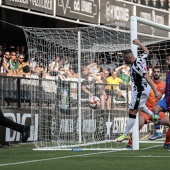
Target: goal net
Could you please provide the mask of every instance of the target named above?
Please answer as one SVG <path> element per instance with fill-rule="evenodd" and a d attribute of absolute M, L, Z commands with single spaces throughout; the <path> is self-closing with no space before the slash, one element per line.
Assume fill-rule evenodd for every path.
<path fill-rule="evenodd" d="M 110 25 L 73 28 L 31 28 L 23 27 L 27 42 L 31 72 L 31 102 L 32 124 L 34 127 L 34 138 L 35 144 L 38 149 L 71 149 L 77 147 L 88 149 L 107 149 L 105 150 L 124 148 L 126 144 L 118 144 L 114 141 L 120 134 L 124 132 L 124 128 L 128 117 L 128 105 L 131 97 L 131 93 L 129 77 L 129 67 L 125 66 L 121 71 L 126 74 L 125 78 L 126 84 L 108 84 L 106 80 L 115 69 L 125 64 L 122 59 L 122 50 L 131 49 L 130 22 L 116 22 Z M 162 80 L 166 79 L 164 75 L 167 72 L 168 68 L 165 62 L 165 56 L 168 52 L 169 41 L 167 40 L 168 32 L 157 28 L 138 23 L 138 39 L 147 46 L 150 51 L 148 59 L 148 67 L 152 67 L 154 63 L 161 66 L 163 73 Z M 148 137 L 154 132 L 153 123 L 144 126 L 140 133 L 140 140 L 148 140 Z M 91 109 L 88 104 L 88 98 L 91 96 L 96 96 L 100 98 L 101 102 L 101 107 L 97 109 Z M 142 53 L 141 49 L 138 49 L 138 54 Z M 162 133 L 165 134 L 164 126 Z M 152 60 L 153 56 L 157 59 Z"/>

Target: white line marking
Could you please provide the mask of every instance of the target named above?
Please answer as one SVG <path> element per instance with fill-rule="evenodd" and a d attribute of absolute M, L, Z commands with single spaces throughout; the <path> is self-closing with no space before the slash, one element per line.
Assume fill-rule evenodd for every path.
<path fill-rule="evenodd" d="M 69 158 L 78 157 L 87 156 L 101 154 L 109 153 L 114 152 L 119 152 L 117 151 L 109 151 L 105 152 L 101 152 L 86 154 L 74 155 L 59 157 L 49 158 L 37 160 L 33 160 L 21 162 L 17 162 L 5 164 L 0 164 L 0 167 L 5 166 L 13 165 L 24 164 L 29 163 L 40 162 L 44 161 L 55 160 Z M 126 150 L 121 150 L 124 151 Z M 121 151 L 120 149 L 119 151 Z"/>
<path fill-rule="evenodd" d="M 31 163 L 46 161 L 54 160 L 63 159 L 76 157 L 91 156 L 91 155 L 104 154 L 115 152 L 126 151 L 124 150 L 119 150 L 115 151 L 111 151 L 103 152 L 91 153 L 87 154 L 73 155 L 60 157 L 48 158 L 44 159 L 34 160 L 19 162 L 10 163 L 4 164 L 0 164 L 0 167 L 13 165 L 17 165 Z M 125 157 L 165 157 L 163 158 L 168 157 L 170 157 L 170 156 L 154 156 L 148 155 L 150 156 L 146 155 L 148 156 L 144 155 L 140 155 L 142 156 L 120 156 L 122 158 Z M 151 148 L 162 146 L 163 145 L 158 145 L 149 147 L 147 147 L 140 150 L 152 149 Z M 119 156 L 115 156 L 115 157 L 119 157 Z M 127 150 L 128 152 L 128 149 Z"/>
<path fill-rule="evenodd" d="M 154 145 L 156 146 L 152 146 L 140 149 L 141 150 L 145 150 L 157 147 L 164 146 L 162 145 Z"/>

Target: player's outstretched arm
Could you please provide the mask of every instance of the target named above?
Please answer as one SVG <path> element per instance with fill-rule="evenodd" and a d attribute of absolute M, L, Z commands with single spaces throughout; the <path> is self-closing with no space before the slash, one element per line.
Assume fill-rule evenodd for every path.
<path fill-rule="evenodd" d="M 138 39 L 134 39 L 133 42 L 133 44 L 140 46 L 142 48 L 143 52 L 147 54 L 148 55 L 149 54 L 149 50 L 147 49 L 148 48 L 144 46 Z"/>

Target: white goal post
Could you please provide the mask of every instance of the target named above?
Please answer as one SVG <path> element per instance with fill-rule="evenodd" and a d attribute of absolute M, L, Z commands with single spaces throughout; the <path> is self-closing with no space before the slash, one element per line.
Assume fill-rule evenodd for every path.
<path fill-rule="evenodd" d="M 131 49 L 134 55 L 136 56 L 138 55 L 137 50 L 137 46 L 132 43 L 133 40 L 137 38 L 138 34 L 137 31 L 138 33 L 137 27 L 138 29 L 138 23 L 144 24 L 149 26 L 165 30 L 166 31 L 170 32 L 170 27 L 168 26 L 163 25 L 150 21 L 146 20 L 142 18 L 140 18 L 136 16 L 131 16 L 130 20 L 131 24 L 129 25 L 131 25 L 130 30 L 131 28 Z M 135 125 L 134 125 L 132 130 L 133 136 L 132 141 L 133 139 L 133 150 L 139 150 L 139 121 L 137 121 L 139 118 L 139 116 L 137 112 L 137 116 L 136 120 Z"/>
<path fill-rule="evenodd" d="M 121 55 L 124 50 L 131 49 L 136 57 L 140 51 L 136 46 L 132 44 L 132 40 L 138 38 L 144 45 L 148 45 L 152 53 L 155 53 L 155 46 L 163 49 L 166 54 L 168 41 L 167 34 L 170 30 L 169 27 L 155 23 L 133 16 L 130 22 L 114 22 L 113 24 L 100 26 L 99 25 L 86 27 L 74 28 L 33 28 L 23 27 L 28 47 L 30 65 L 32 72 L 30 77 L 31 89 L 31 102 L 32 124 L 34 127 L 34 141 L 37 150 L 69 150 L 76 147 L 86 150 L 124 150 L 126 143 L 119 144 L 114 141 L 123 132 L 128 116 L 128 106 L 131 95 L 128 85 L 124 90 L 121 86 L 110 85 L 106 84 L 104 77 L 106 67 L 111 73 L 114 68 L 124 64 Z M 146 139 L 150 133 L 150 127 L 145 126 L 143 131 L 139 134 L 139 123 L 136 121 L 133 131 L 133 150 L 139 150 L 139 139 Z M 101 107 L 101 109 L 93 110 L 89 107 L 87 101 L 89 92 L 83 90 L 82 86 L 89 90 L 91 94 L 98 96 L 104 104 Z M 160 29 L 160 30 L 150 29 L 154 32 L 144 32 L 148 29 L 143 29 L 144 25 Z M 118 97 L 113 93 L 114 89 L 119 90 L 122 88 L 122 95 Z M 93 77 L 93 82 L 88 82 L 88 76 Z M 142 28 L 138 28 L 139 23 L 141 23 Z M 108 91 L 103 93 L 106 86 Z M 42 71 L 37 72 L 38 68 Z M 158 54 L 161 60 L 161 54 Z M 162 65 L 166 68 L 168 66 Z"/>

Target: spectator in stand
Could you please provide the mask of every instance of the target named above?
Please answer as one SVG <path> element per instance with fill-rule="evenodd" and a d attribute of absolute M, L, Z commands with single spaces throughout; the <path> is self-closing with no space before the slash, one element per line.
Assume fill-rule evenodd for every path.
<path fill-rule="evenodd" d="M 66 76 L 65 69 L 62 67 L 60 67 L 58 73 L 59 79 L 63 81 L 67 78 Z"/>
<path fill-rule="evenodd" d="M 150 66 L 148 69 L 148 73 L 151 78 L 152 78 L 153 74 L 152 76 L 153 72 L 153 70 Z"/>
<path fill-rule="evenodd" d="M 26 76 L 28 75 L 29 77 L 30 73 L 30 69 L 29 64 L 28 62 L 24 62 L 24 56 L 23 55 L 19 55 L 18 59 L 19 65 L 17 70 L 16 68 L 16 71 L 17 75 Z"/>
<path fill-rule="evenodd" d="M 93 96 L 95 92 L 95 86 L 94 85 L 95 81 L 94 77 L 90 74 L 87 75 L 85 80 L 83 80 L 81 84 L 82 84 L 82 99 L 87 99 Z"/>
<path fill-rule="evenodd" d="M 44 69 L 40 68 L 36 60 L 34 51 L 31 51 L 30 54 L 31 56 L 29 62 L 30 69 L 31 73 L 35 75 L 39 75 L 43 70 Z"/>
<path fill-rule="evenodd" d="M 97 68 L 97 64 L 96 63 L 92 63 L 86 66 L 86 68 L 90 70 L 89 71 L 91 74 L 96 73 Z"/>
<path fill-rule="evenodd" d="M 99 73 L 101 69 L 100 68 L 96 63 L 93 63 L 88 65 L 85 67 L 86 66 L 82 66 L 82 78 L 87 78 L 85 77 L 89 74 L 94 74 Z"/>
<path fill-rule="evenodd" d="M 35 57 L 36 65 L 36 66 L 38 69 L 39 70 L 42 72 L 46 72 L 47 70 L 47 62 L 44 55 L 42 54 L 44 53 L 39 52 L 41 53 L 37 53 L 39 54 Z"/>
<path fill-rule="evenodd" d="M 0 51 L 0 59 L 4 58 L 3 57 L 3 53 L 1 49 Z"/>
<path fill-rule="evenodd" d="M 16 54 L 13 50 L 10 54 L 10 67 L 12 71 L 14 77 L 15 76 L 17 75 L 16 69 L 17 70 L 19 66 L 19 62 L 17 61 Z"/>
<path fill-rule="evenodd" d="M 7 73 L 7 75 L 12 76 L 12 71 L 10 67 L 10 52 L 8 51 L 6 51 L 3 58 L 1 60 L 1 73 Z"/>
<path fill-rule="evenodd" d="M 11 52 L 14 51 L 15 53 L 15 45 L 14 47 L 13 45 L 9 47 L 9 51 Z"/>
<path fill-rule="evenodd" d="M 126 84 L 126 85 L 130 85 L 130 76 L 127 74 L 129 74 L 127 68 L 129 68 L 129 66 L 125 65 L 123 65 L 117 68 L 115 68 L 115 71 L 118 72 L 118 77 L 123 80 Z"/>
<path fill-rule="evenodd" d="M 14 51 L 16 52 L 16 57 L 18 58 L 20 54 L 19 50 Z"/>
<path fill-rule="evenodd" d="M 103 78 L 106 80 L 109 76 L 109 71 L 106 69 L 104 69 L 102 73 Z"/>
<path fill-rule="evenodd" d="M 103 63 L 102 57 L 101 59 L 100 57 L 96 59 L 96 62 L 99 67 L 100 65 L 100 69 L 102 67 Z"/>
<path fill-rule="evenodd" d="M 88 54 L 87 55 L 83 55 L 82 60 L 81 58 L 82 63 L 86 64 L 84 65 L 88 65 L 93 62 L 91 61 L 92 57 L 92 56 Z M 78 58 L 74 58 L 76 64 L 77 62 L 78 64 L 78 59 L 77 61 Z"/>
<path fill-rule="evenodd" d="M 105 103 L 106 103 L 108 107 L 107 99 L 108 98 L 105 90 L 106 88 L 106 80 L 103 76 L 102 77 L 100 73 L 99 73 L 93 76 L 95 79 L 95 86 L 96 96 L 100 97 L 101 103 L 102 114 L 103 114 L 105 107 Z"/>
<path fill-rule="evenodd" d="M 89 73 L 89 69 L 85 67 L 82 68 L 81 76 L 84 80 L 85 79 Z"/>
<path fill-rule="evenodd" d="M 150 67 L 152 67 L 152 68 L 156 66 L 160 66 L 160 64 L 159 59 L 158 59 L 156 54 L 152 54 L 154 55 L 150 58 Z"/>
<path fill-rule="evenodd" d="M 15 49 L 15 51 L 20 51 L 20 47 L 18 46 L 16 46 Z"/>
<path fill-rule="evenodd" d="M 114 98 L 118 101 L 126 100 L 125 99 L 123 95 L 122 97 L 122 93 L 119 89 L 119 84 L 121 83 L 125 85 L 126 85 L 126 82 L 125 82 L 121 79 L 117 77 L 118 75 L 116 71 L 113 71 L 112 74 L 112 76 L 111 76 L 106 79 L 108 85 L 107 88 L 106 92 L 108 96 L 109 95 L 108 101 L 109 103 L 109 109 L 111 109 L 111 97 L 112 95 L 117 97 Z"/>
<path fill-rule="evenodd" d="M 19 46 L 16 46 L 15 49 L 17 59 L 18 58 L 20 53 L 20 50 Z"/>
<path fill-rule="evenodd" d="M 63 62 L 63 69 L 64 67 L 65 71 L 68 71 L 70 68 L 71 67 L 70 62 L 68 58 L 66 59 L 65 57 L 65 60 Z"/>
<path fill-rule="evenodd" d="M 68 68 L 73 69 L 75 69 L 73 70 L 77 69 L 77 67 L 79 66 L 75 65 L 75 59 L 73 57 L 69 57 L 69 61 L 70 67 Z"/>
<path fill-rule="evenodd" d="M 115 55 L 113 58 L 112 56 L 111 64 L 108 65 L 108 68 L 110 72 L 111 74 L 117 66 L 117 62 L 118 64 L 117 59 Z"/>
<path fill-rule="evenodd" d="M 102 79 L 104 84 L 106 85 L 107 83 L 107 81 L 106 81 L 109 76 L 109 71 L 106 69 L 105 69 L 99 74 L 101 75 L 101 79 Z M 109 109 L 111 108 L 110 105 L 110 101 L 108 100 L 110 95 L 109 90 L 106 90 L 107 88 L 107 86 L 105 86 L 105 96 L 106 103 L 107 109 L 111 110 Z"/>
<path fill-rule="evenodd" d="M 20 54 L 24 56 L 25 58 L 26 56 L 25 47 L 26 46 L 22 45 L 19 50 L 20 50 Z"/>
<path fill-rule="evenodd" d="M 66 71 L 67 77 L 70 78 L 78 78 L 78 74 L 76 73 L 74 69 L 73 69 Z"/>
<path fill-rule="evenodd" d="M 48 72 L 50 76 L 56 76 L 58 73 L 58 71 L 60 67 L 60 58 L 55 56 L 55 54 L 52 58 L 52 59 L 49 64 L 48 67 Z"/>

